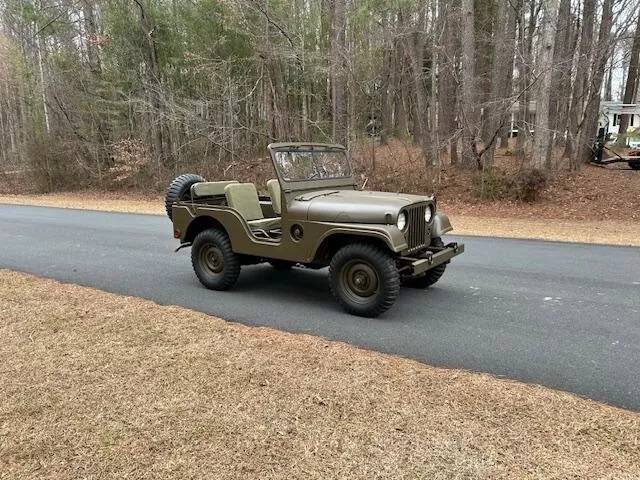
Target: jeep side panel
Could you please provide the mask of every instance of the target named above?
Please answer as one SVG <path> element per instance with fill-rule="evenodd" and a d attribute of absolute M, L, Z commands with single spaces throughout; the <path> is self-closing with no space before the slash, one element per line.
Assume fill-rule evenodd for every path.
<path fill-rule="evenodd" d="M 398 253 L 407 248 L 405 237 L 395 226 L 359 224 L 356 228 L 351 224 L 312 222 L 304 220 L 282 220 L 282 237 L 279 241 L 254 237 L 247 224 L 237 211 L 228 207 L 212 206 L 185 205 L 175 204 L 173 210 L 174 236 L 184 242 L 190 242 L 200 230 L 213 227 L 223 228 L 229 236 L 234 252 L 253 256 L 285 260 L 303 263 L 312 263 L 316 257 L 317 252 L 325 240 L 334 235 L 345 235 L 367 237 L 383 242 L 392 251 Z M 293 238 L 292 231 L 295 226 L 302 228 L 302 236 L 298 241 Z"/>

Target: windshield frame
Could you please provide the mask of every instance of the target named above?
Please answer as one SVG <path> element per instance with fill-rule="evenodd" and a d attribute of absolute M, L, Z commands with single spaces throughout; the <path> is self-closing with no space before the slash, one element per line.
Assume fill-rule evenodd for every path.
<path fill-rule="evenodd" d="M 322 189 L 340 187 L 346 187 L 355 188 L 355 181 L 353 175 L 353 168 L 346 150 L 343 146 L 331 144 L 307 143 L 276 143 L 268 145 L 268 147 L 275 170 L 282 188 L 285 192 Z M 295 180 L 285 179 L 275 155 L 280 152 L 309 152 L 330 152 L 341 153 L 345 155 L 345 160 L 349 170 L 349 175 L 341 177 Z"/>

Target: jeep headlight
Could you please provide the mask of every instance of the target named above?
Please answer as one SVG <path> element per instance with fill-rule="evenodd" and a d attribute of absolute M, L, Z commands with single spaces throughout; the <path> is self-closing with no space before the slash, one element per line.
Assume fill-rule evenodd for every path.
<path fill-rule="evenodd" d="M 407 216 L 406 212 L 402 212 L 398 215 L 397 224 L 397 228 L 402 231 L 406 228 L 407 222 Z"/>
<path fill-rule="evenodd" d="M 433 216 L 433 207 L 430 205 L 429 204 L 425 211 L 425 222 L 428 223 L 432 220 Z"/>

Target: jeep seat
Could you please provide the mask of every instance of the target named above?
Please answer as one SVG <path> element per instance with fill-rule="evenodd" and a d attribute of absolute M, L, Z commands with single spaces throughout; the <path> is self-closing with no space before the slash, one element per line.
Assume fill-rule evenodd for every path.
<path fill-rule="evenodd" d="M 273 211 L 278 215 L 281 215 L 282 211 L 281 190 L 279 182 L 277 179 L 272 179 L 267 182 L 267 186 L 270 198 L 271 198 Z"/>
<path fill-rule="evenodd" d="M 237 181 L 234 180 L 232 181 L 203 182 L 192 185 L 191 190 L 191 194 L 194 198 L 201 197 L 220 196 L 225 195 L 225 189 L 227 185 L 233 184 L 237 184 Z"/>
<path fill-rule="evenodd" d="M 251 183 L 236 183 L 227 185 L 224 190 L 228 206 L 238 211 L 242 216 L 252 230 L 261 230 L 268 231 L 274 229 L 279 228 L 281 224 L 281 217 L 269 218 L 264 217 L 255 185 Z"/>

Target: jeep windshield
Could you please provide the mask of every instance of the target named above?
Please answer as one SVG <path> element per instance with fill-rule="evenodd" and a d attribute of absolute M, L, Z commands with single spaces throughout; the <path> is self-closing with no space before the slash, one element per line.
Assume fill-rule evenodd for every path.
<path fill-rule="evenodd" d="M 284 181 L 289 182 L 350 178 L 351 174 L 349 163 L 345 152 L 341 150 L 303 149 L 296 150 L 276 151 L 274 157 L 276 165 Z"/>

